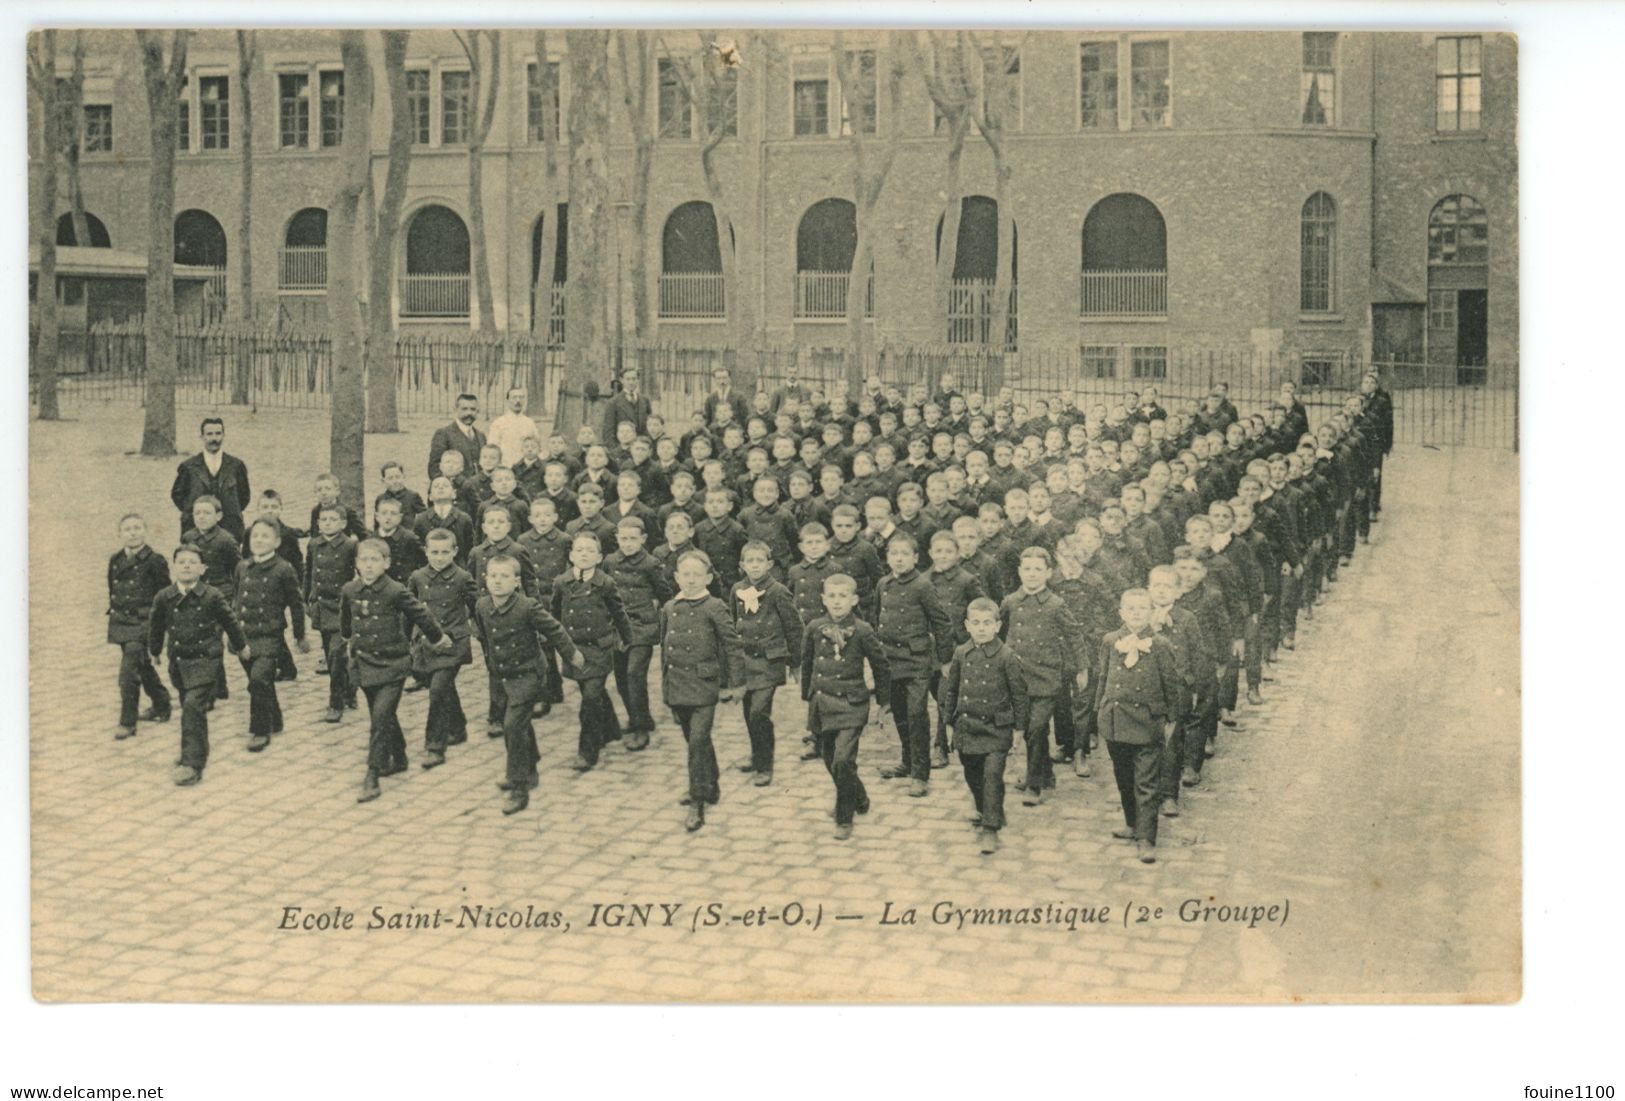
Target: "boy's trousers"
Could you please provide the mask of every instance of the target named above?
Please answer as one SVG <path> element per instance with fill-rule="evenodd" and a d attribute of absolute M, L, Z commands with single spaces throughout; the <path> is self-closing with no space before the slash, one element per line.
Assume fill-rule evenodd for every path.
<path fill-rule="evenodd" d="M 120 697 L 120 711 L 119 726 L 134 727 L 138 720 L 140 693 L 145 691 L 152 705 L 153 711 L 160 715 L 168 715 L 173 708 L 170 694 L 163 684 L 143 641 L 125 641 L 121 646 L 121 661 L 118 682 Z"/>
<path fill-rule="evenodd" d="M 201 771 L 205 767 L 209 754 L 208 723 L 208 709 L 214 700 L 217 687 L 214 675 L 214 658 L 170 660 L 170 679 L 180 697 L 181 705 L 181 765 Z"/>
<path fill-rule="evenodd" d="M 776 689 L 775 685 L 763 688 L 749 689 L 744 694 L 742 708 L 751 747 L 751 762 L 754 771 L 772 773 L 776 747 L 776 733 L 772 715 Z"/>
<path fill-rule="evenodd" d="M 578 681 L 581 697 L 579 712 L 580 733 L 578 741 L 578 754 L 590 764 L 596 764 L 603 746 L 621 737 L 621 728 L 608 695 L 605 676 L 583 678 Z"/>
<path fill-rule="evenodd" d="M 715 704 L 699 706 L 672 705 L 671 710 L 682 731 L 687 747 L 688 796 L 696 805 L 717 802 L 720 796 L 718 767 L 711 735 L 715 712 Z"/>
<path fill-rule="evenodd" d="M 1056 784 L 1050 749 L 1049 728 L 1052 720 L 1056 717 L 1061 700 L 1060 696 L 1035 696 L 1030 699 L 1029 722 L 1024 732 L 1026 763 L 1023 787 L 1031 791 L 1053 789 Z"/>
<path fill-rule="evenodd" d="M 425 734 L 425 749 L 442 753 L 448 745 L 466 741 L 467 723 L 456 681 L 460 666 L 453 666 L 434 670 L 429 675 L 429 704 Z"/>
<path fill-rule="evenodd" d="M 857 761 L 859 742 L 864 726 L 819 732 L 817 736 L 820 754 L 833 780 L 836 791 L 835 820 L 838 825 L 850 825 L 858 808 L 867 809 L 869 800 L 864 786 L 858 774 Z"/>
<path fill-rule="evenodd" d="M 1108 740 L 1108 747 L 1121 800 L 1126 825 L 1133 829 L 1137 840 L 1156 842 L 1160 804 L 1159 791 L 1163 745 L 1160 738 L 1154 743 L 1134 744 Z"/>
<path fill-rule="evenodd" d="M 326 655 L 329 668 L 329 683 L 328 708 L 335 711 L 343 710 L 355 696 L 355 688 L 349 684 L 347 661 L 342 639 L 337 628 L 324 628 L 320 630 L 323 650 Z"/>
<path fill-rule="evenodd" d="M 281 731 L 283 724 L 282 712 L 277 696 L 275 678 L 284 644 L 280 637 L 250 637 L 248 641 L 252 657 L 241 662 L 247 676 L 250 701 L 250 734 L 268 736 Z"/>
<path fill-rule="evenodd" d="M 652 732 L 655 726 L 650 709 L 648 677 L 652 654 L 652 646 L 635 644 L 614 653 L 613 668 L 616 690 L 627 712 L 627 732 Z"/>
<path fill-rule="evenodd" d="M 1005 787 L 1004 774 L 1008 753 L 1002 750 L 985 753 L 971 754 L 960 752 L 960 757 L 967 785 L 970 789 L 983 829 L 1000 830 L 1005 824 L 1004 803 Z"/>
<path fill-rule="evenodd" d="M 404 686 L 404 679 L 379 685 L 364 687 L 362 691 L 366 698 L 369 712 L 369 737 L 367 767 L 370 772 L 382 772 L 406 760 L 405 737 L 396 714 Z"/>
<path fill-rule="evenodd" d="M 505 699 L 505 710 L 502 721 L 506 758 L 505 778 L 515 791 L 523 792 L 537 770 L 538 749 L 531 717 L 534 706 L 540 700 L 544 685 L 540 672 L 529 675 L 502 679 Z"/>
<path fill-rule="evenodd" d="M 903 768 L 912 779 L 928 780 L 930 773 L 930 728 L 926 702 L 929 684 L 929 678 L 892 679 L 890 686 L 890 708 L 901 745 Z"/>

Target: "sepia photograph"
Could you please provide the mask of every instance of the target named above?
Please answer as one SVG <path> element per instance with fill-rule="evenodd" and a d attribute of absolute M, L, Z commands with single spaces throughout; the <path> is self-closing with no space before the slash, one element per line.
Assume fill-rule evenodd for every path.
<path fill-rule="evenodd" d="M 128 27 L 43 20 L 27 33 L 27 978 L 39 1003 L 1516 1004 L 1525 988 L 1520 525 L 1520 38 L 1502 27 L 1222 29 L 940 26 L 775 27 L 719 8 L 704 25 L 556 27 Z"/>

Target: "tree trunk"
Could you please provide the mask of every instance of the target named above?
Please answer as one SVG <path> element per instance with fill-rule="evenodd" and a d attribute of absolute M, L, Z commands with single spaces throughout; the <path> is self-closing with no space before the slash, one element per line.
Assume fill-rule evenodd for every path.
<path fill-rule="evenodd" d="M 330 319 L 331 379 L 330 470 L 338 477 L 342 499 L 354 509 L 364 508 L 364 389 L 362 373 L 362 349 L 365 335 L 357 279 L 361 227 L 360 206 L 370 170 L 370 156 L 371 76 L 364 31 L 343 31 L 340 38 L 347 120 L 340 149 L 342 176 L 329 216 L 328 314 Z"/>
<path fill-rule="evenodd" d="M 238 30 L 236 34 L 238 57 L 238 98 L 240 106 L 240 201 L 237 251 L 239 270 L 239 284 L 233 310 L 251 331 L 255 320 L 252 259 L 253 221 L 254 120 L 252 90 L 254 86 L 257 48 L 255 30 Z M 252 340 L 238 342 L 231 400 L 232 404 L 248 404 L 252 366 Z"/>
<path fill-rule="evenodd" d="M 492 123 L 501 74 L 501 54 L 500 31 L 493 30 L 488 32 L 470 31 L 464 48 L 470 61 L 472 110 L 476 112 L 467 148 L 468 198 L 471 261 L 475 282 L 479 316 L 478 329 L 487 333 L 495 331 L 494 303 L 483 204 L 483 149 Z M 489 67 L 480 59 L 479 43 L 482 32 L 488 37 L 491 53 Z"/>
<path fill-rule="evenodd" d="M 565 369 L 555 416 L 555 429 L 571 437 L 578 425 L 596 420 L 592 404 L 609 369 L 607 291 L 609 271 L 608 225 L 610 196 L 607 135 L 609 127 L 608 30 L 566 30 L 571 86 L 568 132 L 570 159 L 568 202 L 570 211 L 569 252 L 573 269 L 566 284 Z"/>
<path fill-rule="evenodd" d="M 641 30 L 621 30 L 616 32 L 623 91 L 633 142 L 633 165 L 631 185 L 630 236 L 630 274 L 633 304 L 633 337 L 640 342 L 652 338 L 653 314 L 649 283 L 647 236 L 648 205 L 655 143 L 654 109 L 650 102 L 650 77 L 654 66 L 652 32 Z"/>
<path fill-rule="evenodd" d="M 378 208 L 369 269 L 368 328 L 366 347 L 366 394 L 367 430 L 371 432 L 398 432 L 397 383 L 394 359 L 393 289 L 395 270 L 395 250 L 409 176 L 413 131 L 410 105 L 407 95 L 404 67 L 410 31 L 383 31 L 383 61 L 391 108 L 391 123 L 385 184 Z"/>
<path fill-rule="evenodd" d="M 174 300 L 174 162 L 179 122 L 178 98 L 186 70 L 187 32 L 135 31 L 141 49 L 150 128 L 150 142 L 148 259 L 145 292 L 145 383 L 142 455 L 170 456 L 176 452 L 176 324 Z M 166 39 L 170 42 L 167 61 L 165 55 Z"/>
<path fill-rule="evenodd" d="M 1010 171 L 1005 159 L 1005 150 L 1002 140 L 993 145 L 997 223 L 996 267 L 987 346 L 1000 352 L 1007 349 L 1007 330 L 1012 282 L 1015 229 L 1007 200 Z"/>
<path fill-rule="evenodd" d="M 84 248 L 92 245 L 84 199 L 80 169 L 83 128 L 83 94 L 85 49 L 82 30 L 75 30 L 72 51 L 72 69 L 69 83 L 70 101 L 68 109 L 71 136 L 66 148 L 66 165 L 71 217 L 75 244 Z"/>
<path fill-rule="evenodd" d="M 39 415 L 40 420 L 57 420 L 60 416 L 57 391 L 59 333 L 60 317 L 57 298 L 56 243 L 57 150 L 62 137 L 57 102 L 55 30 L 38 31 L 38 57 L 30 56 L 39 107 L 39 195 L 36 218 L 38 265 L 36 282 L 37 336 L 33 368 L 37 376 Z"/>
<path fill-rule="evenodd" d="M 854 122 L 849 140 L 852 152 L 856 239 L 847 288 L 846 315 L 848 342 L 847 382 L 853 393 L 859 392 L 873 349 L 873 322 L 866 321 L 869 278 L 874 258 L 876 210 L 900 146 L 900 114 L 902 65 L 896 33 L 887 33 L 882 50 L 888 63 L 886 129 L 876 160 L 872 160 L 871 141 Z M 846 52 L 843 34 L 836 32 L 834 49 L 839 83 L 851 117 L 858 120 L 867 104 L 859 76 Z M 879 98 L 878 52 L 875 97 Z"/>
<path fill-rule="evenodd" d="M 532 273 L 532 305 L 531 328 L 533 337 L 539 335 L 540 339 L 532 342 L 525 382 L 527 397 L 527 414 L 538 419 L 547 411 L 549 396 L 546 391 L 546 366 L 552 351 L 552 287 L 556 279 L 557 221 L 557 153 L 558 135 L 551 106 L 555 93 L 549 61 L 548 37 L 545 28 L 534 31 L 533 49 L 537 60 L 540 91 L 543 106 L 541 130 L 544 170 L 540 199 L 542 234 L 536 271 Z"/>

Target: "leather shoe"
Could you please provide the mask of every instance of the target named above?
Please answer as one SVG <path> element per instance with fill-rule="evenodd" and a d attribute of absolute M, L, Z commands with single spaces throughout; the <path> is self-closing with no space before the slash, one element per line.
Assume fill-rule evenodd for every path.
<path fill-rule="evenodd" d="M 650 733 L 643 731 L 631 733 L 626 740 L 625 748 L 630 752 L 640 752 L 648 748 L 650 741 Z"/>
<path fill-rule="evenodd" d="M 382 777 L 389 777 L 398 775 L 408 770 L 408 761 L 403 757 L 392 763 L 378 774 Z"/>
<path fill-rule="evenodd" d="M 527 785 L 527 790 L 535 790 L 539 785 L 539 775 L 533 774 L 528 778 Z M 511 781 L 505 780 L 498 781 L 496 786 L 503 791 L 512 791 L 514 786 Z"/>
<path fill-rule="evenodd" d="M 421 763 L 420 767 L 424 770 L 429 770 L 445 763 L 446 758 L 444 753 L 440 751 L 430 751 Z"/>
<path fill-rule="evenodd" d="M 202 773 L 199 769 L 182 766 L 177 771 L 175 778 L 175 784 L 182 787 L 193 786 L 200 782 Z"/>
<path fill-rule="evenodd" d="M 450 736 L 447 741 L 447 746 L 466 744 L 468 740 L 466 731 Z"/>
<path fill-rule="evenodd" d="M 1087 755 L 1080 754 L 1074 757 L 1073 764 L 1074 776 L 1081 778 L 1089 778 L 1092 774 L 1092 769 Z"/>
<path fill-rule="evenodd" d="M 140 721 L 151 722 L 167 722 L 171 717 L 171 710 L 159 710 L 156 708 L 150 708 L 140 713 L 139 717 Z"/>
<path fill-rule="evenodd" d="M 804 747 L 799 759 L 803 761 L 817 760 L 820 759 L 821 755 L 817 748 L 816 743 L 810 742 L 803 742 Z"/>
<path fill-rule="evenodd" d="M 125 740 L 136 735 L 138 729 L 133 725 L 128 726 L 120 726 L 114 736 L 115 740 Z"/>
<path fill-rule="evenodd" d="M 267 735 L 259 734 L 253 736 L 250 740 L 247 747 L 248 751 L 257 753 L 263 751 L 270 743 L 271 738 Z"/>
<path fill-rule="evenodd" d="M 1135 831 L 1127 826 L 1113 830 L 1111 836 L 1115 839 L 1131 841 L 1135 839 Z"/>
<path fill-rule="evenodd" d="M 342 719 L 342 711 L 330 708 L 325 711 L 322 721 L 326 723 L 334 724 L 339 723 Z"/>
<path fill-rule="evenodd" d="M 528 789 L 520 788 L 514 790 L 510 790 L 501 809 L 504 815 L 511 815 L 528 808 Z"/>
<path fill-rule="evenodd" d="M 983 817 L 980 813 L 967 816 L 966 820 L 969 824 L 981 830 L 983 823 Z"/>
<path fill-rule="evenodd" d="M 380 797 L 381 793 L 379 782 L 379 774 L 375 771 L 369 770 L 366 774 L 357 799 L 357 803 L 365 803 L 375 800 Z"/>
<path fill-rule="evenodd" d="M 871 809 L 871 802 L 866 798 L 855 807 L 855 813 L 861 815 L 865 815 L 869 813 Z"/>
<path fill-rule="evenodd" d="M 995 854 L 999 847 L 997 831 L 989 829 L 980 829 L 979 834 L 979 846 L 981 854 L 988 855 Z"/>
<path fill-rule="evenodd" d="M 584 772 L 592 769 L 595 765 L 591 762 L 589 762 L 583 757 L 578 755 L 571 760 L 568 766 L 571 770 L 578 772 Z"/>
<path fill-rule="evenodd" d="M 503 728 L 500 724 L 488 724 L 487 731 L 488 737 L 494 739 L 503 737 L 504 733 Z"/>
<path fill-rule="evenodd" d="M 409 678 L 402 689 L 406 693 L 412 693 L 419 692 L 425 689 L 426 685 L 422 682 Z"/>
<path fill-rule="evenodd" d="M 743 773 L 753 773 L 757 771 L 753 762 L 745 762 L 735 766 L 737 771 Z"/>
<path fill-rule="evenodd" d="M 906 794 L 910 797 L 917 798 L 926 797 L 929 793 L 929 785 L 928 781 L 921 779 L 915 779 L 911 781 L 909 789 Z"/>
<path fill-rule="evenodd" d="M 1165 799 L 1161 804 L 1160 813 L 1166 817 L 1179 817 L 1181 812 L 1177 800 Z"/>
<path fill-rule="evenodd" d="M 1152 842 L 1142 839 L 1137 844 L 1137 855 L 1140 863 L 1151 864 L 1156 862 L 1155 846 Z"/>
<path fill-rule="evenodd" d="M 1201 774 L 1193 769 L 1187 767 L 1182 770 L 1181 781 L 1181 785 L 1185 787 L 1194 787 L 1199 785 L 1202 779 Z"/>
<path fill-rule="evenodd" d="M 853 827 L 852 823 L 838 823 L 835 827 L 833 835 L 835 840 L 844 841 L 850 839 L 853 831 Z"/>
<path fill-rule="evenodd" d="M 1249 705 L 1256 706 L 1262 705 L 1264 701 L 1259 691 L 1255 688 L 1248 690 L 1246 698 Z"/>
<path fill-rule="evenodd" d="M 1043 804 L 1045 800 L 1045 789 L 1041 788 L 1030 788 L 1022 799 L 1022 805 L 1030 807 L 1035 807 Z"/>
<path fill-rule="evenodd" d="M 943 769 L 948 767 L 948 758 L 945 750 L 937 750 L 932 753 L 930 764 L 932 769 Z"/>
<path fill-rule="evenodd" d="M 698 831 L 704 824 L 704 817 L 703 804 L 696 803 L 690 805 L 685 822 L 685 829 L 690 832 Z"/>
<path fill-rule="evenodd" d="M 754 787 L 765 787 L 771 785 L 773 776 L 772 771 L 761 771 L 756 773 L 754 780 L 752 782 Z"/>
<path fill-rule="evenodd" d="M 901 778 L 908 778 L 910 774 L 909 769 L 901 764 L 882 768 L 879 774 L 881 778 L 887 780 Z"/>

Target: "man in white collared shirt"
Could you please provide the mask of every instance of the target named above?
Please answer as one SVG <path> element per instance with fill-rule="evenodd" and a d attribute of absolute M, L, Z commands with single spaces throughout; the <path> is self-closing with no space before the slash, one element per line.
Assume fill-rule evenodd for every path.
<path fill-rule="evenodd" d="M 524 413 L 527 396 L 526 390 L 521 387 L 510 387 L 505 396 L 507 411 L 492 422 L 489 431 L 489 441 L 502 449 L 502 465 L 511 467 L 523 457 L 522 441 L 528 436 L 541 437 L 535 421 Z"/>

